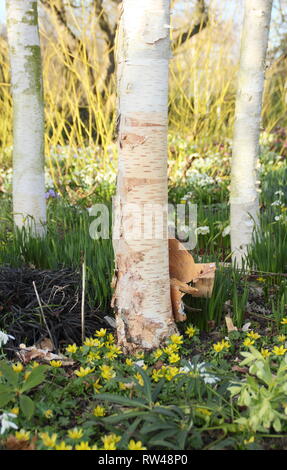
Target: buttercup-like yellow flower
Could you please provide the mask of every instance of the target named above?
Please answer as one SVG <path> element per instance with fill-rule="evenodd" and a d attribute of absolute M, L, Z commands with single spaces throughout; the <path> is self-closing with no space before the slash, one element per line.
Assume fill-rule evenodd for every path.
<path fill-rule="evenodd" d="M 106 344 L 107 349 L 108 349 L 112 352 L 118 355 L 123 354 L 123 353 L 120 347 L 114 344 Z"/>
<path fill-rule="evenodd" d="M 88 441 L 83 441 L 81 442 L 75 446 L 75 450 L 91 450 L 91 446 L 90 448 Z"/>
<path fill-rule="evenodd" d="M 103 328 L 99 329 L 101 330 L 96 330 L 95 336 L 100 337 L 104 337 L 106 334 L 107 330 Z"/>
<path fill-rule="evenodd" d="M 206 416 L 210 416 L 212 413 L 211 411 L 205 408 L 199 408 L 201 407 L 197 408 L 196 409 L 195 411 L 201 414 Z"/>
<path fill-rule="evenodd" d="M 27 441 L 30 439 L 30 431 L 26 431 L 23 429 L 19 430 L 21 431 L 16 431 L 15 436 L 18 440 Z"/>
<path fill-rule="evenodd" d="M 83 430 L 84 429 L 75 427 L 75 428 L 72 429 L 68 431 L 68 437 L 74 440 L 80 439 L 83 435 Z"/>
<path fill-rule="evenodd" d="M 175 353 L 173 353 L 171 354 L 170 355 L 168 359 L 170 364 L 171 363 L 172 364 L 177 362 L 180 361 L 180 357 L 179 354 Z"/>
<path fill-rule="evenodd" d="M 106 358 L 112 360 L 116 358 L 117 358 L 118 355 L 114 352 L 110 351 L 108 351 L 105 356 Z"/>
<path fill-rule="evenodd" d="M 23 366 L 20 362 L 16 362 L 18 363 L 12 365 L 12 368 L 15 372 L 20 373 L 22 370 L 23 372 Z"/>
<path fill-rule="evenodd" d="M 134 362 L 132 359 L 128 358 L 127 358 L 125 362 L 127 364 L 125 365 L 131 366 L 135 363 Z"/>
<path fill-rule="evenodd" d="M 50 360 L 50 365 L 55 368 L 58 368 L 62 366 L 62 361 L 58 360 L 59 361 L 52 360 L 51 362 Z"/>
<path fill-rule="evenodd" d="M 90 351 L 88 355 L 87 356 L 87 361 L 88 363 L 92 363 L 97 360 L 100 360 L 101 358 L 100 353 L 98 352 Z"/>
<path fill-rule="evenodd" d="M 74 373 L 76 375 L 79 377 L 84 377 L 92 373 L 93 371 L 94 373 L 95 368 L 86 367 L 88 368 L 79 367 L 81 368 L 79 370 L 75 370 Z"/>
<path fill-rule="evenodd" d="M 116 376 L 116 372 L 114 370 L 112 366 L 104 365 L 102 365 L 101 367 L 100 365 L 101 375 L 104 379 L 109 380 Z"/>
<path fill-rule="evenodd" d="M 33 369 L 39 366 L 40 365 L 37 361 L 33 361 L 33 363 L 29 366 Z"/>
<path fill-rule="evenodd" d="M 134 376 L 137 380 L 140 386 L 143 386 L 144 385 L 144 381 L 143 378 L 140 373 L 136 373 Z"/>
<path fill-rule="evenodd" d="M 254 344 L 254 340 L 252 340 L 249 338 L 245 338 L 244 342 L 243 343 L 244 346 L 248 347 Z"/>
<path fill-rule="evenodd" d="M 183 342 L 183 337 L 180 335 L 174 334 L 170 336 L 170 339 L 173 344 L 181 345 Z"/>
<path fill-rule="evenodd" d="M 101 438 L 102 441 L 104 445 L 104 450 L 116 450 L 116 445 L 121 439 L 121 437 L 116 435 L 117 434 L 111 433 L 113 434 L 106 435 Z"/>
<path fill-rule="evenodd" d="M 278 335 L 277 338 L 278 341 L 281 342 L 285 342 L 286 338 L 286 336 L 282 334 L 283 335 Z"/>
<path fill-rule="evenodd" d="M 166 368 L 165 372 L 165 376 L 166 380 L 171 381 L 178 373 L 179 375 L 179 368 L 175 367 L 170 367 L 170 366 Z"/>
<path fill-rule="evenodd" d="M 253 339 L 256 340 L 262 337 L 261 336 L 261 335 L 257 333 L 252 330 L 253 331 L 251 331 L 248 333 L 247 334 L 248 337 Z"/>
<path fill-rule="evenodd" d="M 12 413 L 16 415 L 17 416 L 18 416 L 20 409 L 19 411 L 19 407 L 14 407 L 9 411 Z"/>
<path fill-rule="evenodd" d="M 270 356 L 271 354 L 269 350 L 267 349 L 261 348 L 261 351 L 260 351 L 263 357 L 266 358 Z"/>
<path fill-rule="evenodd" d="M 107 341 L 110 343 L 114 343 L 115 339 L 112 333 L 109 333 L 107 336 Z"/>
<path fill-rule="evenodd" d="M 218 342 L 214 344 L 213 343 L 213 348 L 216 352 L 220 352 L 224 350 L 226 348 L 225 344 L 221 341 L 222 342 Z"/>
<path fill-rule="evenodd" d="M 139 441 L 135 442 L 134 440 L 130 440 L 128 445 L 128 449 L 131 450 L 146 450 L 147 448 L 143 446 L 141 441 Z"/>
<path fill-rule="evenodd" d="M 195 329 L 191 324 L 190 326 L 188 326 L 186 330 L 185 331 L 185 332 L 189 338 L 191 338 L 195 335 L 196 331 L 196 327 Z"/>
<path fill-rule="evenodd" d="M 244 443 L 245 445 L 253 443 L 255 439 L 254 436 L 251 436 L 250 439 L 246 440 L 244 440 Z"/>
<path fill-rule="evenodd" d="M 69 353 L 76 353 L 78 349 L 77 345 L 75 344 L 76 343 L 69 345 L 66 347 L 66 351 Z"/>
<path fill-rule="evenodd" d="M 99 340 L 91 337 L 92 338 L 85 338 L 85 340 L 83 344 L 86 346 L 90 347 L 94 347 L 99 345 Z"/>
<path fill-rule="evenodd" d="M 152 379 L 154 382 L 158 382 L 163 376 L 164 378 L 164 374 L 162 370 L 160 369 L 156 370 L 158 369 L 153 369 L 152 374 Z"/>
<path fill-rule="evenodd" d="M 96 393 L 100 392 L 99 391 L 102 387 L 103 386 L 99 383 L 100 379 L 99 378 L 96 380 L 97 381 L 93 383 L 93 387 Z"/>
<path fill-rule="evenodd" d="M 286 353 L 287 349 L 286 347 L 285 349 L 283 345 L 279 346 L 281 347 L 275 346 L 274 347 L 272 351 L 273 353 L 274 354 L 278 356 L 283 355 Z"/>
<path fill-rule="evenodd" d="M 154 351 L 153 354 L 153 355 L 156 360 L 160 358 L 163 354 L 163 350 L 162 349 L 158 349 Z"/>
<path fill-rule="evenodd" d="M 53 416 L 53 410 L 49 409 L 44 412 L 44 416 L 49 419 L 51 419 Z"/>
<path fill-rule="evenodd" d="M 137 359 L 143 359 L 144 357 L 144 352 L 142 351 L 138 351 L 135 355 Z"/>
<path fill-rule="evenodd" d="M 94 416 L 98 417 L 102 417 L 105 416 L 106 412 L 104 407 L 98 405 L 98 406 L 95 407 L 93 411 Z"/>
<path fill-rule="evenodd" d="M 55 433 L 53 433 L 50 437 L 49 433 L 45 432 L 44 433 L 40 433 L 40 436 L 44 445 L 47 447 L 51 447 L 52 448 L 56 446 L 57 434 Z"/>
<path fill-rule="evenodd" d="M 56 445 L 55 450 L 60 450 L 58 451 L 62 450 L 66 451 L 68 450 L 72 450 L 72 446 L 71 445 L 67 445 L 64 441 L 61 441 L 60 444 Z"/>
<path fill-rule="evenodd" d="M 179 347 L 177 344 L 173 343 L 169 345 L 163 349 L 164 352 L 169 355 L 174 353 L 178 351 Z"/>
<path fill-rule="evenodd" d="M 287 317 L 286 317 L 282 318 L 282 319 L 280 323 L 283 325 L 287 325 Z"/>

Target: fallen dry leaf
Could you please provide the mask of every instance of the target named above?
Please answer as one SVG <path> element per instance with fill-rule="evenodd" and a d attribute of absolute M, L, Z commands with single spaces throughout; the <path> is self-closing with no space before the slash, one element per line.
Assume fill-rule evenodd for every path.
<path fill-rule="evenodd" d="M 10 435 L 6 440 L 5 444 L 5 448 L 8 450 L 35 450 L 36 446 L 35 444 L 38 436 L 34 436 L 31 440 L 25 441 L 27 440 L 20 440 L 15 437 L 16 436 Z"/>
<path fill-rule="evenodd" d="M 230 316 L 225 316 L 225 320 L 227 328 L 228 333 L 234 331 L 238 331 L 238 328 L 235 326 L 234 325 L 232 320 Z"/>
<path fill-rule="evenodd" d="M 41 349 L 36 347 L 35 345 L 30 347 L 26 347 L 24 343 L 19 345 L 20 350 L 16 353 L 19 359 L 25 364 L 26 364 L 35 359 L 48 363 L 53 360 L 58 360 L 62 361 L 62 366 L 72 366 L 75 362 L 69 358 L 61 354 L 55 354 L 51 352 L 47 349 Z"/>

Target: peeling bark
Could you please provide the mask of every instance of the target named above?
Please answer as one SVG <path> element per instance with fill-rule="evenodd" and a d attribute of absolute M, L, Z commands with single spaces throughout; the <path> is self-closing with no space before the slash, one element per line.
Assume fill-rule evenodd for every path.
<path fill-rule="evenodd" d="M 118 124 L 119 140 L 119 160 L 117 194 L 114 203 L 114 247 L 116 264 L 115 277 L 115 290 L 112 303 L 116 311 L 118 342 L 126 352 L 159 347 L 169 335 L 177 331 L 173 318 L 170 293 L 167 228 L 167 131 L 168 67 L 170 55 L 170 45 L 168 28 L 170 8 L 168 0 L 147 0 L 143 3 L 136 0 L 123 0 L 118 36 L 118 107 L 120 119 Z M 166 236 L 161 239 L 146 239 L 142 236 L 130 237 L 134 214 L 126 208 L 130 204 L 137 204 L 140 210 L 147 204 L 159 204 L 163 209 L 166 226 Z M 139 227 L 144 230 L 142 219 Z"/>
<path fill-rule="evenodd" d="M 231 247 L 234 260 L 240 267 L 247 254 L 248 245 L 250 245 L 254 228 L 259 222 L 259 201 L 257 183 L 257 165 L 259 150 L 259 141 L 263 90 L 264 84 L 265 64 L 272 8 L 272 0 L 245 0 L 245 11 L 241 43 L 240 66 L 236 104 L 232 162 L 230 206 L 231 214 Z"/>

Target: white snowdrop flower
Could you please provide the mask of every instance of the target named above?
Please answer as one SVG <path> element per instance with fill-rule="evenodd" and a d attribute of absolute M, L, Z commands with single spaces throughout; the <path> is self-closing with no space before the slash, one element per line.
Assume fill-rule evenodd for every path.
<path fill-rule="evenodd" d="M 280 206 L 281 205 L 281 201 L 279 200 L 274 201 L 272 204 L 271 202 L 271 206 Z"/>
<path fill-rule="evenodd" d="M 223 238 L 224 237 L 230 234 L 230 233 L 231 228 L 229 224 L 227 227 L 225 227 L 222 233 Z"/>
<path fill-rule="evenodd" d="M 274 220 L 276 221 L 280 221 L 282 217 L 282 215 L 278 216 L 275 216 Z"/>
<path fill-rule="evenodd" d="M 15 338 L 13 336 L 9 335 L 2 331 L 0 331 L 0 348 L 3 344 L 4 345 L 8 342 L 9 338 L 13 339 L 14 340 Z"/>
<path fill-rule="evenodd" d="M 13 413 L 5 412 L 1 415 L 0 416 L 0 426 L 1 426 L 0 430 L 0 434 L 4 434 L 5 432 L 11 428 L 16 429 L 18 429 L 18 426 L 10 419 L 14 419 L 18 416 Z"/>
<path fill-rule="evenodd" d="M 200 234 L 203 235 L 208 234 L 210 231 L 209 226 L 200 226 L 202 227 L 197 227 L 195 230 L 195 232 L 198 236 Z"/>
<path fill-rule="evenodd" d="M 278 196 L 279 196 L 279 198 L 284 196 L 284 192 L 281 190 L 279 190 L 274 193 L 274 194 Z"/>
<path fill-rule="evenodd" d="M 190 371 L 197 372 L 204 381 L 204 383 L 209 384 L 213 384 L 217 383 L 220 379 L 217 377 L 213 375 L 206 372 L 206 364 L 204 363 L 205 362 L 194 365 L 189 362 L 187 369 Z M 186 368 L 181 368 L 184 369 Z"/>
<path fill-rule="evenodd" d="M 134 363 L 134 364 L 138 366 L 139 367 L 143 367 L 144 365 L 144 360 L 139 360 Z"/>

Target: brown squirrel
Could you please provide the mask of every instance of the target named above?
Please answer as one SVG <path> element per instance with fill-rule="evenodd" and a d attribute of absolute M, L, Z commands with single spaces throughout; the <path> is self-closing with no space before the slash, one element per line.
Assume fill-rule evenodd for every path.
<path fill-rule="evenodd" d="M 186 315 L 182 308 L 182 302 L 181 300 L 184 294 L 190 294 L 194 297 L 210 297 L 212 293 L 216 268 L 215 263 L 196 264 L 192 256 L 177 239 L 171 238 L 169 241 L 169 267 L 170 277 L 171 297 L 173 313 L 175 321 L 177 322 L 186 320 Z M 187 284 L 191 282 L 195 283 L 193 287 L 192 287 Z"/>

